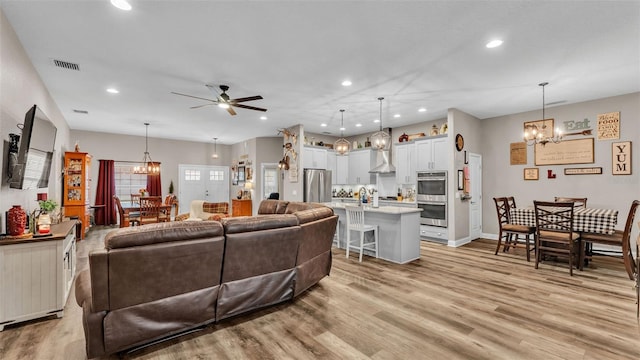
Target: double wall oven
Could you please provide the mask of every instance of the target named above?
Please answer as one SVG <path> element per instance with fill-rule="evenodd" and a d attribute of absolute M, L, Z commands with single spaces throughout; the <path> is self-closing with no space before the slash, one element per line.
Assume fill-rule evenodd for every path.
<path fill-rule="evenodd" d="M 427 172 L 417 172 L 417 206 L 422 210 L 420 216 L 420 223 L 424 225 L 447 227 L 447 171 L 431 171 Z"/>

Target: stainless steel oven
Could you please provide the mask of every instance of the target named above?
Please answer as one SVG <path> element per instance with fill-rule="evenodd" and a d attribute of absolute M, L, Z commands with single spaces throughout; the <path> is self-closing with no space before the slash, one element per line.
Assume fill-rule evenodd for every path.
<path fill-rule="evenodd" d="M 433 171 L 431 172 L 417 172 L 417 201 L 437 201 L 446 203 L 447 199 L 447 171 Z"/>
<path fill-rule="evenodd" d="M 442 227 L 447 227 L 447 201 L 417 201 L 417 207 L 421 210 L 420 217 L 420 224 L 425 225 L 437 226 Z"/>

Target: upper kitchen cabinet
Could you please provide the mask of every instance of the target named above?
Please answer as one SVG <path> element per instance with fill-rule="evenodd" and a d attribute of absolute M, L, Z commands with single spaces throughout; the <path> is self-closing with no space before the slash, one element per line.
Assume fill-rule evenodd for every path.
<path fill-rule="evenodd" d="M 327 150 L 323 148 L 318 148 L 305 146 L 303 152 L 303 168 L 327 169 Z"/>
<path fill-rule="evenodd" d="M 415 184 L 416 180 L 417 161 L 416 144 L 412 142 L 413 143 L 401 144 L 395 144 L 393 153 L 394 159 L 393 163 L 396 168 L 396 183 L 401 184 Z"/>
<path fill-rule="evenodd" d="M 348 184 L 375 184 L 375 175 L 368 172 L 376 166 L 376 151 L 369 149 L 359 150 L 349 152 L 348 169 Z"/>
<path fill-rule="evenodd" d="M 339 155 L 332 151 L 327 151 L 327 169 L 332 171 L 332 184 L 338 184 L 340 185 L 349 184 L 348 174 L 349 170 L 349 155 Z"/>
<path fill-rule="evenodd" d="M 446 135 L 441 137 L 417 141 L 415 143 L 417 155 L 417 171 L 426 170 L 447 170 L 448 166 L 447 161 L 448 157 L 447 152 L 447 139 Z"/>

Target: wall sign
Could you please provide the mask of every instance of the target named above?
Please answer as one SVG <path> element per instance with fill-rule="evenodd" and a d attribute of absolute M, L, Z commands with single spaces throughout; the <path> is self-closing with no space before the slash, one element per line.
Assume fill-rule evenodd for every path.
<path fill-rule="evenodd" d="M 535 145 L 535 166 L 548 165 L 560 165 L 573 164 L 594 163 L 594 138 L 585 138 L 587 139 L 568 140 L 564 140 L 558 143 L 549 142 L 545 145 L 539 144 Z"/>
<path fill-rule="evenodd" d="M 525 168 L 524 171 L 524 180 L 538 180 L 539 178 L 539 169 L 537 168 Z"/>
<path fill-rule="evenodd" d="M 586 168 L 565 168 L 564 170 L 564 174 L 567 175 L 587 175 L 598 174 L 602 174 L 602 167 L 588 167 Z"/>
<path fill-rule="evenodd" d="M 597 139 L 602 140 L 619 139 L 620 133 L 620 112 L 609 112 L 611 113 L 599 114 L 597 120 Z"/>
<path fill-rule="evenodd" d="M 631 141 L 626 141 L 624 142 L 616 142 L 612 143 L 612 175 L 631 175 Z"/>
<path fill-rule="evenodd" d="M 527 146 L 525 142 L 518 142 L 516 143 L 510 143 L 510 165 L 523 165 L 527 164 Z"/>

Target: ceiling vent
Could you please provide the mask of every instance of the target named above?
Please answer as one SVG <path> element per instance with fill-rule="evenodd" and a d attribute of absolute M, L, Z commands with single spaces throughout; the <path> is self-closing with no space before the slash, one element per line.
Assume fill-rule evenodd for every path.
<path fill-rule="evenodd" d="M 53 64 L 58 67 L 63 68 L 70 70 L 74 70 L 79 71 L 79 65 L 74 63 L 69 62 L 55 59 L 53 59 Z"/>
<path fill-rule="evenodd" d="M 88 114 L 88 111 L 84 110 L 73 109 L 74 114 L 75 113 L 82 114 Z"/>

